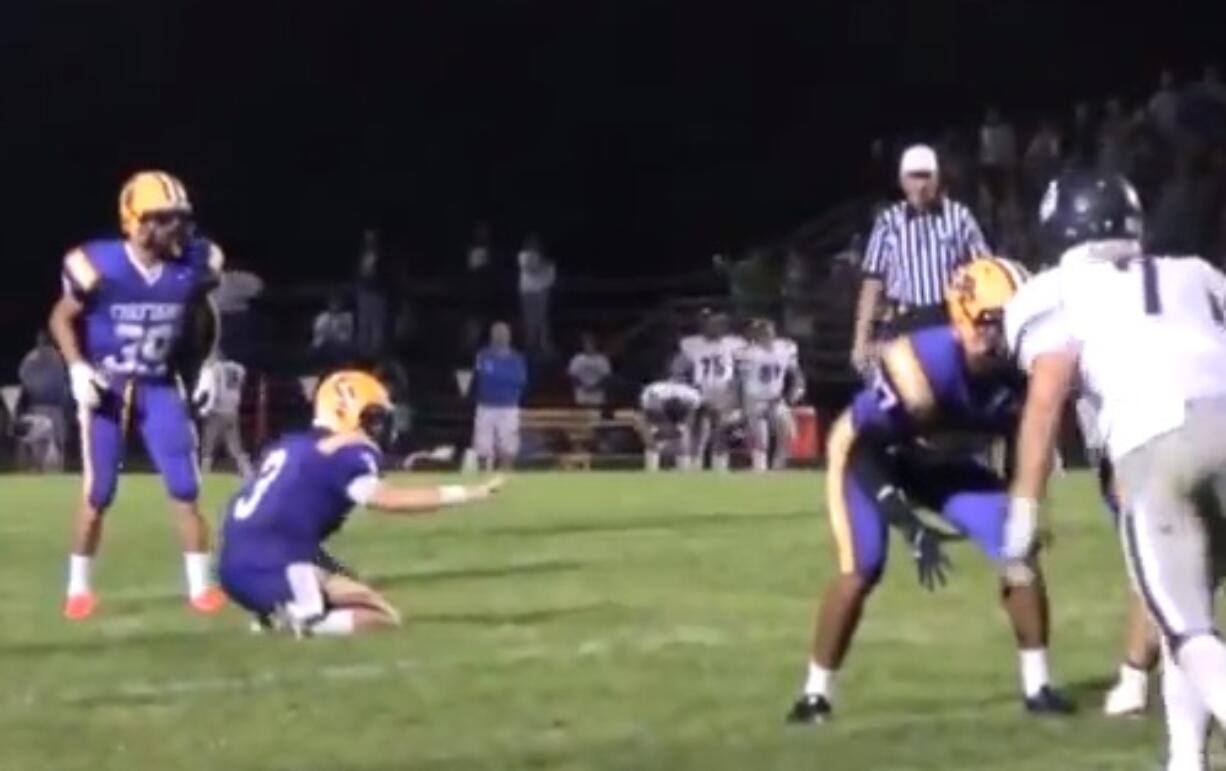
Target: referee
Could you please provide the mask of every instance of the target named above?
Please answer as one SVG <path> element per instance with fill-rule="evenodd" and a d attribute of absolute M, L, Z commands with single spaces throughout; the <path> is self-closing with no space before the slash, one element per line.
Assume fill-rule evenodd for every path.
<path fill-rule="evenodd" d="M 899 177 L 904 199 L 883 210 L 875 221 L 862 263 L 863 281 L 858 301 L 851 358 L 853 368 L 864 374 L 873 358 L 873 327 L 875 319 L 886 318 L 886 337 L 945 322 L 944 291 L 954 269 L 977 256 L 989 254 L 982 232 L 969 208 L 941 194 L 937 157 L 933 149 L 925 145 L 912 145 L 901 155 Z"/>

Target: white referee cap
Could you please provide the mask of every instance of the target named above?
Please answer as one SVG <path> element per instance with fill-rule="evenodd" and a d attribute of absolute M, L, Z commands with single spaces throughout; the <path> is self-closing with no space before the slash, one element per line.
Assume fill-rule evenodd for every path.
<path fill-rule="evenodd" d="M 930 174 L 934 175 L 938 173 L 939 168 L 936 154 L 932 147 L 922 144 L 917 144 L 909 147 L 902 153 L 899 169 L 899 175 L 904 176 L 915 174 Z"/>

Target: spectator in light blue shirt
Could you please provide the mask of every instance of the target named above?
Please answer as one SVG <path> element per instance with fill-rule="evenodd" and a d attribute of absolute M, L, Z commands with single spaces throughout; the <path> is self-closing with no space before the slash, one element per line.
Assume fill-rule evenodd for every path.
<path fill-rule="evenodd" d="M 477 355 L 474 371 L 477 407 L 475 414 L 473 437 L 473 449 L 483 468 L 510 467 L 519 451 L 520 404 L 527 381 L 527 372 L 523 356 L 511 346 L 511 333 L 509 325 L 504 322 L 496 322 L 490 328 L 490 345 L 480 351 Z"/>

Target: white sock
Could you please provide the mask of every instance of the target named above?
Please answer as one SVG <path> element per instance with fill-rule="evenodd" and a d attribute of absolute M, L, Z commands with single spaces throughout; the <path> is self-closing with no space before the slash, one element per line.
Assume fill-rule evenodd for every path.
<path fill-rule="evenodd" d="M 692 469 L 692 461 L 690 455 L 677 455 L 675 461 L 675 466 L 677 470 L 686 471 Z"/>
<path fill-rule="evenodd" d="M 751 460 L 753 470 L 757 472 L 765 472 L 768 468 L 768 463 L 767 452 L 763 450 L 755 450 L 751 450 Z"/>
<path fill-rule="evenodd" d="M 1148 691 L 1149 673 L 1145 670 L 1136 668 L 1126 663 L 1120 666 L 1119 677 L 1119 684 L 1128 688 L 1137 689 L 1144 693 Z"/>
<path fill-rule="evenodd" d="M 355 619 L 353 610 L 338 609 L 330 611 L 319 621 L 311 625 L 310 629 L 313 634 L 321 636 L 351 636 L 355 630 Z"/>
<path fill-rule="evenodd" d="M 1226 646 L 1215 635 L 1203 634 L 1187 639 L 1178 652 L 1178 664 L 1219 723 L 1226 727 Z"/>
<path fill-rule="evenodd" d="M 93 557 L 83 555 L 71 554 L 69 564 L 69 576 L 67 590 L 67 596 L 86 594 L 91 592 L 91 573 Z"/>
<path fill-rule="evenodd" d="M 722 453 L 712 453 L 711 460 L 711 469 L 717 471 L 727 471 L 729 467 L 730 456 L 726 453 L 720 452 Z"/>
<path fill-rule="evenodd" d="M 1164 644 L 1162 688 L 1168 737 L 1168 757 L 1166 771 L 1202 771 L 1205 767 L 1206 741 L 1210 718 L 1209 711 L 1182 669 L 1170 659 Z"/>
<path fill-rule="evenodd" d="M 645 470 L 650 471 L 658 471 L 660 467 L 660 452 L 653 450 L 647 450 L 644 454 Z"/>
<path fill-rule="evenodd" d="M 822 667 L 815 662 L 811 660 L 808 665 L 806 679 L 803 690 L 805 696 L 831 698 L 834 682 L 835 673 Z"/>
<path fill-rule="evenodd" d="M 1028 698 L 1035 696 L 1042 688 L 1048 685 L 1050 680 L 1045 649 L 1024 649 L 1019 651 L 1023 693 Z"/>
<path fill-rule="evenodd" d="M 184 552 L 184 567 L 189 597 L 195 599 L 206 592 L 210 585 L 210 567 L 209 554 L 205 552 Z"/>

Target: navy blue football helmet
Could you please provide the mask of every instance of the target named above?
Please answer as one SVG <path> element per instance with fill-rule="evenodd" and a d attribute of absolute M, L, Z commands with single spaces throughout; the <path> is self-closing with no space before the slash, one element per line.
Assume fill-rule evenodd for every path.
<path fill-rule="evenodd" d="M 1113 239 L 1142 239 L 1143 212 L 1140 200 L 1133 185 L 1121 175 L 1082 170 L 1075 170 L 1064 173 L 1050 182 L 1040 204 L 1040 224 L 1051 247 L 1060 253 L 1083 242 Z"/>

